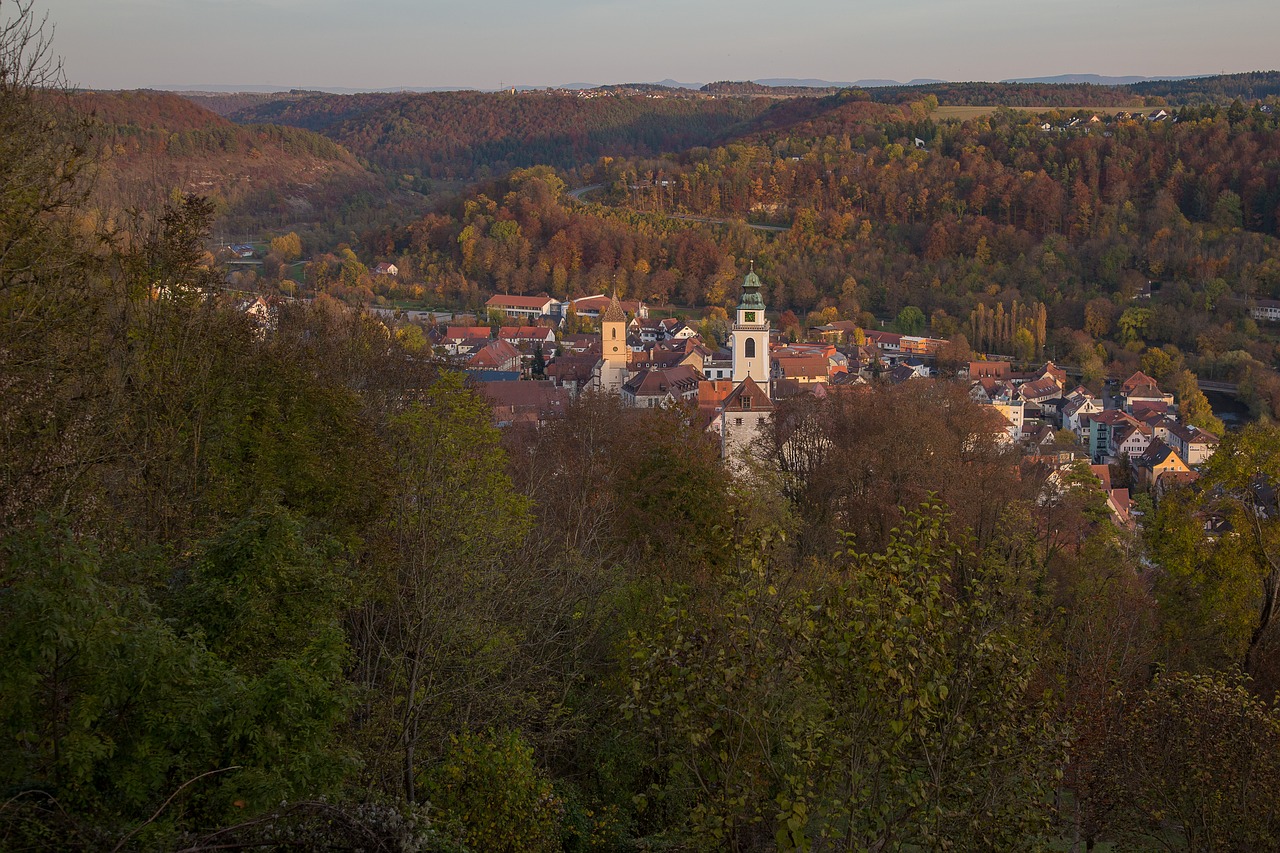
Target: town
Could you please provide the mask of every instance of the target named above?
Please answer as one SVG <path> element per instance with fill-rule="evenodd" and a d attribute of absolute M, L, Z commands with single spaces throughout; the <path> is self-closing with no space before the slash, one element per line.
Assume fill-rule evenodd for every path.
<path fill-rule="evenodd" d="M 677 318 L 651 319 L 646 304 L 598 294 L 561 303 L 548 296 L 494 295 L 485 303 L 485 313 L 496 325 L 437 325 L 427 335 L 446 362 L 462 368 L 492 408 L 494 424 L 504 428 L 536 428 L 562 415 L 581 394 L 608 394 L 635 408 L 681 407 L 715 443 L 728 463 L 750 452 L 777 403 L 798 396 L 857 395 L 870 384 L 936 381 L 965 384 L 972 399 L 990 411 L 990 430 L 1003 443 L 1022 451 L 1022 464 L 1045 466 L 1060 475 L 1081 463 L 1088 465 L 1119 529 L 1134 529 L 1132 492 L 1149 493 L 1156 501 L 1172 488 L 1193 483 L 1221 437 L 1182 420 L 1174 396 L 1143 372 L 1107 379 L 1103 387 L 1092 392 L 1051 361 L 1019 371 L 1008 357 L 990 356 L 961 365 L 943 377 L 936 364 L 946 340 L 879 330 L 863 330 L 851 321 L 836 321 L 809 329 L 806 341 L 787 341 L 769 324 L 756 273 L 746 274 L 725 347 L 704 339 L 694 324 Z M 563 334 L 566 314 L 597 327 L 595 332 Z M 254 301 L 245 308 L 262 313 L 264 302 Z M 1112 468 L 1124 486 L 1112 487 Z"/>

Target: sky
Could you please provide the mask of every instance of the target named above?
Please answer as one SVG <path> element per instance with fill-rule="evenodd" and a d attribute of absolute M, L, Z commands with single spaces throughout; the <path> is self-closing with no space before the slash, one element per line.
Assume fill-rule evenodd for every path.
<path fill-rule="evenodd" d="M 1280 68 L 1280 2 L 1273 0 L 932 0 L 706 0 L 474 0 L 468 3 L 433 0 L 34 0 L 55 28 L 54 50 L 64 58 L 69 83 L 103 89 L 221 86 L 336 87 L 355 89 L 452 87 L 483 88 L 660 81 L 702 82 L 769 78 L 990 80 L 1075 73 L 1112 75 L 1177 76 Z M 12 8 L 12 1 L 0 0 L 0 18 Z"/>

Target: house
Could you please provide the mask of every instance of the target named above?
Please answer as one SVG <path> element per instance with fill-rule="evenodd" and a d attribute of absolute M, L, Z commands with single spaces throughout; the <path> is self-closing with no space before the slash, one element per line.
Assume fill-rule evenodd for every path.
<path fill-rule="evenodd" d="M 444 333 L 438 337 L 438 344 L 445 349 L 449 355 L 457 355 L 473 350 L 479 343 L 491 338 L 491 329 L 487 326 L 447 326 Z M 436 336 L 432 335 L 433 340 L 436 340 Z"/>
<path fill-rule="evenodd" d="M 826 325 L 815 327 L 813 330 L 821 340 L 837 343 L 853 343 L 860 326 L 855 321 L 835 321 Z"/>
<path fill-rule="evenodd" d="M 567 388 L 543 381 L 506 381 L 502 382 L 482 382 L 477 384 L 477 389 L 491 405 L 495 424 L 500 427 L 523 425 L 538 427 L 555 418 L 563 417 L 568 408 L 571 394 Z"/>
<path fill-rule="evenodd" d="M 921 368 L 904 363 L 897 366 L 888 371 L 885 376 L 891 384 L 899 384 L 914 378 L 923 378 L 924 374 L 921 373 Z"/>
<path fill-rule="evenodd" d="M 720 349 L 704 359 L 702 368 L 704 379 L 709 380 L 729 380 L 732 376 L 732 353 L 726 349 Z"/>
<path fill-rule="evenodd" d="M 899 342 L 899 350 L 903 353 L 921 356 L 936 356 L 941 349 L 948 341 L 925 337 L 902 335 Z"/>
<path fill-rule="evenodd" d="M 1136 386 L 1123 395 L 1124 405 L 1125 410 L 1133 414 L 1135 410 L 1148 412 L 1163 406 L 1165 411 L 1173 404 L 1173 395 L 1163 391 L 1153 384 Z"/>
<path fill-rule="evenodd" d="M 1005 428 L 1009 436 L 1015 443 L 1022 439 L 1025 410 L 1025 404 L 1021 401 L 995 401 L 989 406 L 1002 416 L 1009 425 Z"/>
<path fill-rule="evenodd" d="M 579 298 L 570 302 L 577 316 L 597 319 L 610 307 L 611 297 L 600 294 L 594 296 Z M 647 319 L 649 315 L 647 306 L 642 301 L 631 301 L 619 300 L 619 304 L 624 313 L 642 319 Z"/>
<path fill-rule="evenodd" d="M 774 409 L 770 396 L 748 375 L 735 385 L 731 382 L 701 383 L 699 394 L 699 410 L 706 425 L 706 429 L 720 440 L 722 458 L 730 459 L 749 449 L 750 445 L 761 433 L 762 426 L 767 423 Z"/>
<path fill-rule="evenodd" d="M 1133 465 L 1139 483 L 1149 488 L 1154 488 L 1159 480 L 1167 474 L 1185 474 L 1192 473 L 1173 448 L 1155 438 L 1145 452 L 1133 460 Z"/>
<path fill-rule="evenodd" d="M 901 345 L 902 335 L 894 333 L 879 331 L 865 331 L 866 342 L 876 345 L 881 352 L 887 354 L 897 354 L 901 349 Z"/>
<path fill-rule="evenodd" d="M 1008 379 L 1013 371 L 1010 363 L 1005 361 L 977 361 L 970 362 L 968 375 L 971 380 L 987 378 L 1000 379 Z"/>
<path fill-rule="evenodd" d="M 521 371 L 522 357 L 520 352 L 508 342 L 494 339 L 481 342 L 470 351 L 466 360 L 466 368 L 474 370 Z M 461 353 L 462 345 L 458 348 Z"/>
<path fill-rule="evenodd" d="M 253 327 L 253 334 L 260 340 L 265 339 L 268 333 L 277 329 L 279 311 L 275 305 L 262 296 L 258 296 L 254 299 L 241 302 L 238 307 L 241 312 L 248 317 Z"/>
<path fill-rule="evenodd" d="M 487 302 L 485 306 L 488 311 L 502 313 L 514 319 L 527 319 L 532 320 L 541 317 L 549 317 L 558 312 L 560 303 L 546 294 L 535 296 L 525 296 L 502 294 L 493 295 Z"/>
<path fill-rule="evenodd" d="M 398 276 L 398 267 L 391 263 L 383 262 L 377 264 L 373 270 L 373 275 L 384 276 L 390 276 L 394 277 Z"/>
<path fill-rule="evenodd" d="M 544 355 L 550 356 L 555 345 L 555 338 L 554 331 L 548 327 L 532 326 L 504 326 L 499 328 L 497 339 L 503 340 L 524 351 L 531 352 L 539 345 L 543 348 Z"/>
<path fill-rule="evenodd" d="M 696 400 L 699 391 L 700 373 L 694 368 L 687 365 L 668 368 L 647 368 L 631 375 L 621 387 L 620 396 L 625 405 L 640 408 L 651 408 L 662 407 L 679 402 Z"/>
<path fill-rule="evenodd" d="M 1250 308 L 1250 313 L 1253 319 L 1261 321 L 1272 322 L 1276 322 L 1280 321 L 1280 300 L 1270 299 L 1257 299 Z"/>
<path fill-rule="evenodd" d="M 1120 392 L 1122 396 L 1126 395 L 1138 388 L 1144 386 L 1158 387 L 1156 380 L 1141 371 L 1137 371 L 1122 383 L 1120 387 Z"/>
<path fill-rule="evenodd" d="M 1019 397 L 1028 403 L 1039 405 L 1049 400 L 1058 398 L 1061 393 L 1061 386 L 1055 378 L 1049 377 L 1044 377 L 1033 381 L 1024 383 L 1018 387 L 1017 392 Z"/>
<path fill-rule="evenodd" d="M 1091 457 L 1096 464 L 1109 460 L 1113 431 L 1126 426 L 1136 425 L 1138 421 L 1126 412 L 1116 409 L 1110 409 L 1079 416 L 1082 442 L 1088 449 Z M 1083 438 L 1087 435 L 1087 441 Z"/>
<path fill-rule="evenodd" d="M 1209 459 L 1216 451 L 1220 440 L 1216 435 L 1191 425 L 1179 423 L 1172 423 L 1167 430 L 1173 445 L 1187 466 L 1197 466 Z"/>
<path fill-rule="evenodd" d="M 1119 460 L 1126 456 L 1132 459 L 1138 457 L 1147 450 L 1153 439 L 1152 428 L 1143 423 L 1123 424 L 1112 430 L 1109 451 L 1109 457 Z"/>
<path fill-rule="evenodd" d="M 584 390 L 590 387 L 594 377 L 595 366 L 600 359 L 598 353 L 582 355 L 560 355 L 546 365 L 545 374 L 548 380 L 557 387 L 564 388 L 574 399 Z"/>
<path fill-rule="evenodd" d="M 804 355 L 796 354 L 779 358 L 775 356 L 773 374 L 775 379 L 786 379 L 802 384 L 827 383 L 830 378 L 828 359 L 821 355 Z"/>

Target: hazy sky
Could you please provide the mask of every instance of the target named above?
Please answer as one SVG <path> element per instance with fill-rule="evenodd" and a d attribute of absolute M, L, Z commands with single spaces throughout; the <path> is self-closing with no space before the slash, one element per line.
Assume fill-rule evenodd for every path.
<path fill-rule="evenodd" d="M 35 0 L 56 26 L 55 50 L 65 58 L 69 81 L 85 87 L 124 88 L 211 84 L 366 88 L 453 86 L 482 87 L 652 81 L 670 78 L 685 82 L 781 77 L 982 80 L 1075 73 L 1156 76 L 1272 69 L 1280 67 L 1280 2 L 1273 0 L 1078 0 L 1072 3 L 1023 0 L 813 0 L 792 4 L 771 0 L 479 0 L 473 3 L 426 0 Z"/>

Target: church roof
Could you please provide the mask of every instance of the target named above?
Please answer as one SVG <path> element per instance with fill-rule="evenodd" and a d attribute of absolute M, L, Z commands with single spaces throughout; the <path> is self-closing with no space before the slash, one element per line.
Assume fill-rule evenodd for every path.
<path fill-rule="evenodd" d="M 766 307 L 759 291 L 761 283 L 753 268 L 746 276 L 744 280 L 741 300 L 737 308 L 762 310 Z"/>
<path fill-rule="evenodd" d="M 721 404 L 721 408 L 727 411 L 731 408 L 735 410 L 762 411 L 772 411 L 774 408 L 768 394 L 749 376 L 737 385 Z"/>
<path fill-rule="evenodd" d="M 601 317 L 601 322 L 626 322 L 626 315 L 615 294 L 611 299 L 608 308 Z"/>

